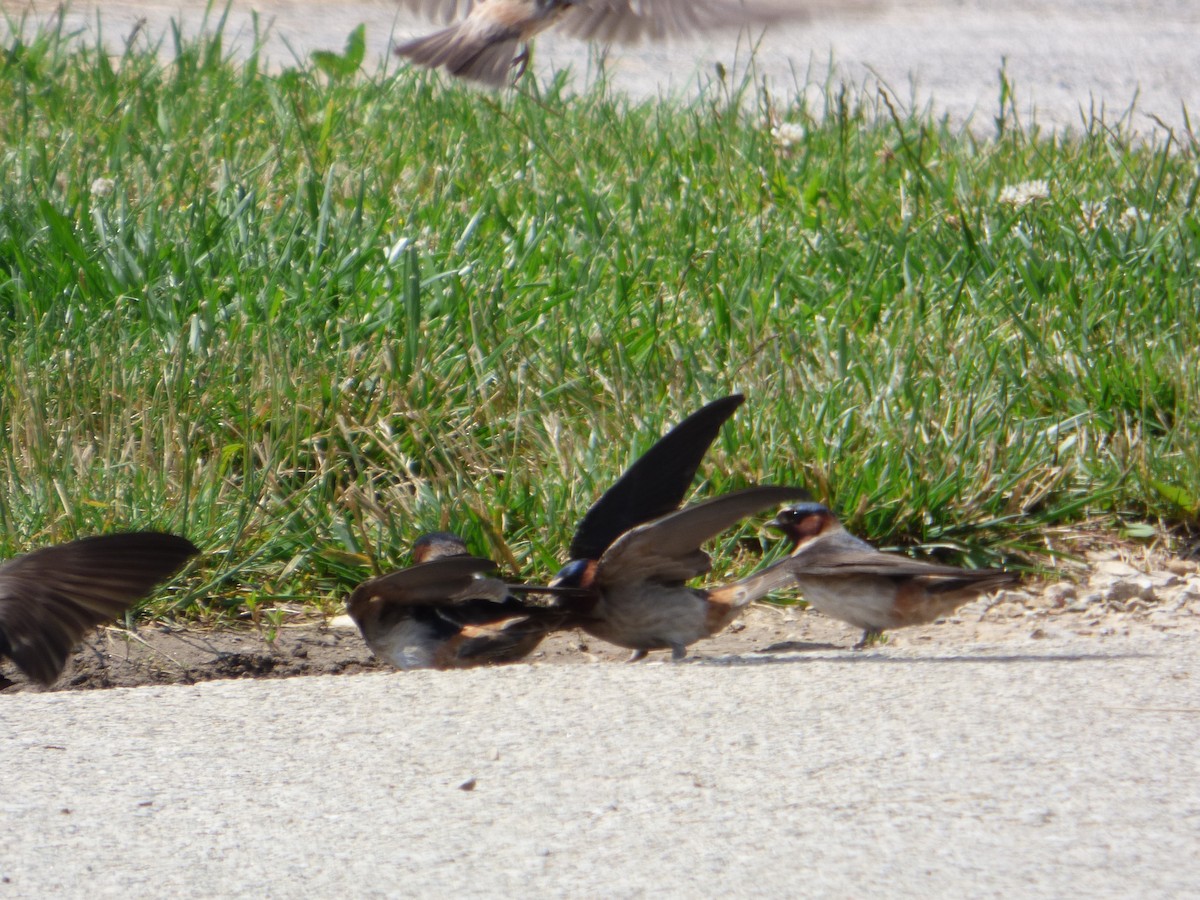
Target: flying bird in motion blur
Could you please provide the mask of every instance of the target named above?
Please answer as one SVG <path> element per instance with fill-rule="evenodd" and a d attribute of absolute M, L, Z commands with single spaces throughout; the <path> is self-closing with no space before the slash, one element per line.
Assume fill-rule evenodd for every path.
<path fill-rule="evenodd" d="M 927 562 L 880 551 L 847 531 L 828 507 L 816 502 L 807 502 L 782 510 L 769 526 L 781 531 L 794 544 L 790 559 L 793 575 L 806 601 L 818 611 L 864 630 L 856 649 L 866 646 L 881 635 L 883 630 L 930 623 L 980 595 L 1020 580 L 1019 574 L 997 569 L 970 570 Z"/>
<path fill-rule="evenodd" d="M 72 650 L 87 630 L 114 619 L 184 565 L 199 550 L 188 540 L 168 533 L 142 532 L 92 537 L 33 551 L 0 564 L 0 661 L 9 657 L 27 677 L 48 687 L 58 679 Z M 0 675 L 0 689 L 7 684 Z"/>
<path fill-rule="evenodd" d="M 804 489 L 792 487 L 758 485 L 684 508 L 629 530 L 604 551 L 598 560 L 579 559 L 564 567 L 550 585 L 590 590 L 595 595 L 589 606 L 580 601 L 575 623 L 587 633 L 634 651 L 631 662 L 643 658 L 649 650 L 671 649 L 674 661 L 684 657 L 690 644 L 721 631 L 751 602 L 779 588 L 794 586 L 790 557 L 732 584 L 705 588 L 688 587 L 686 582 L 711 570 L 711 562 L 701 545 L 744 519 L 771 506 L 809 497 Z"/>
<path fill-rule="evenodd" d="M 513 596 L 504 581 L 483 575 L 497 568 L 490 560 L 472 556 L 459 536 L 441 531 L 421 536 L 413 545 L 414 566 L 361 583 L 348 598 L 347 609 L 370 649 L 379 658 L 400 669 L 429 668 L 459 668 L 516 661 L 529 655 L 550 631 L 564 626 L 572 611 L 567 603 L 554 610 L 525 603 Z M 546 589 L 520 585 L 527 592 L 552 592 Z"/>
<path fill-rule="evenodd" d="M 529 42 L 539 33 L 555 25 L 575 38 L 604 43 L 634 43 L 646 38 L 659 40 L 727 27 L 762 26 L 776 22 L 801 20 L 822 14 L 841 13 L 871 6 L 869 0 L 630 0 L 404 0 L 414 10 L 444 21 L 463 14 L 458 22 L 436 33 L 398 45 L 394 52 L 430 68 L 444 67 L 450 74 L 502 88 L 510 71 L 515 69 L 514 81 L 524 73 L 529 56 Z"/>

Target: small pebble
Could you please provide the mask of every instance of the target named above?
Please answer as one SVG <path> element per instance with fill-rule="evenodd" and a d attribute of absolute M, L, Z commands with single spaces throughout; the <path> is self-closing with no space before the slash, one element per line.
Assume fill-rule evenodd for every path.
<path fill-rule="evenodd" d="M 1124 562 L 1116 560 L 1098 562 L 1094 568 L 1094 572 L 1099 575 L 1106 576 L 1112 576 L 1122 578 L 1135 576 L 1139 574 L 1138 570 L 1132 566 Z"/>
<path fill-rule="evenodd" d="M 1043 593 L 1044 600 L 1053 608 L 1061 608 L 1066 606 L 1067 602 L 1077 597 L 1077 590 L 1075 584 L 1068 582 L 1059 582 L 1048 586 Z"/>

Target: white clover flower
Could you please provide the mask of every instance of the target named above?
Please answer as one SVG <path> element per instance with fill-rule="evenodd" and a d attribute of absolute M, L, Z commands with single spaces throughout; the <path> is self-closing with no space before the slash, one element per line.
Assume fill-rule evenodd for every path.
<path fill-rule="evenodd" d="M 1000 192 L 998 196 L 998 202 L 1018 208 L 1024 207 L 1040 200 L 1044 200 L 1050 198 L 1050 189 L 1047 181 L 1043 179 L 1023 181 L 1014 185 L 1006 185 Z"/>
<path fill-rule="evenodd" d="M 91 195 L 95 197 L 105 197 L 109 196 L 113 193 L 115 186 L 115 181 L 110 178 L 96 178 L 92 183 L 90 188 Z"/>
<path fill-rule="evenodd" d="M 1149 221 L 1150 217 L 1149 213 L 1132 206 L 1128 206 L 1120 215 L 1118 221 L 1120 226 L 1124 228 L 1131 228 Z"/>
<path fill-rule="evenodd" d="M 803 141 L 806 135 L 806 129 L 800 123 L 782 122 L 771 128 L 771 134 L 775 143 L 781 150 L 788 151 Z"/>

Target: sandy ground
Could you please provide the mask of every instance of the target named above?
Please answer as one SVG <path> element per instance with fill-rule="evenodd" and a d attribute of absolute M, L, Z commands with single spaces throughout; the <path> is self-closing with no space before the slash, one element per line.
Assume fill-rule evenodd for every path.
<path fill-rule="evenodd" d="M 1081 583 L 1033 584 L 978 600 L 938 624 L 890 633 L 878 651 L 901 656 L 913 653 L 957 653 L 962 647 L 985 646 L 1020 654 L 1031 642 L 1070 643 L 1082 639 L 1100 644 L 1134 638 L 1153 642 L 1158 634 L 1200 638 L 1200 576 L 1193 561 L 1173 560 L 1178 576 L 1162 566 L 1137 568 L 1124 561 L 1102 560 Z M 205 629 L 187 625 L 148 625 L 131 632 L 117 626 L 100 630 L 78 650 L 55 690 L 86 690 L 168 684 L 192 684 L 209 680 L 351 674 L 391 670 L 372 657 L 347 616 L 318 622 L 301 610 L 281 627 Z M 851 627 L 801 608 L 758 604 L 729 630 L 692 648 L 692 661 L 761 659 L 788 654 L 857 655 L 851 648 L 860 635 Z M 550 636 L 526 661 L 533 665 L 569 665 L 624 662 L 629 653 L 576 631 Z M 8 665 L 0 663 L 0 673 L 16 682 L 2 693 L 37 692 Z"/>
<path fill-rule="evenodd" d="M 1077 127 L 1093 109 L 1113 123 L 1133 106 L 1130 122 L 1141 134 L 1156 131 L 1155 118 L 1179 130 L 1185 121 L 1184 110 L 1200 108 L 1200 5 L 1192 0 L 890 0 L 869 13 L 820 19 L 807 24 L 773 28 L 762 34 L 724 33 L 670 44 L 612 48 L 607 55 L 612 83 L 637 97 L 687 93 L 712 77 L 718 63 L 739 78 L 757 41 L 753 64 L 756 80 L 766 79 L 778 93 L 790 93 L 811 81 L 823 84 L 833 64 L 833 83 L 843 82 L 872 94 L 882 84 L 901 106 L 926 107 L 990 134 L 997 109 L 1002 67 L 1015 88 L 1019 114 L 1048 128 Z M 287 65 L 317 49 L 341 50 L 349 31 L 364 22 L 371 58 L 386 61 L 394 41 L 427 32 L 431 26 L 384 0 L 256 0 L 230 0 L 226 45 L 244 54 L 256 34 L 251 12 L 258 11 L 260 31 L 269 25 L 266 54 L 277 65 Z M 159 40 L 174 18 L 187 34 L 205 26 L 205 3 L 194 0 L 167 2 L 144 0 L 76 0 L 65 13 L 68 25 L 90 41 L 100 34 L 110 47 L 119 49 L 138 24 L 138 41 Z M 537 40 L 534 69 L 542 79 L 564 67 L 585 78 L 602 51 L 550 32 Z M 9 16 L 42 19 L 55 15 L 59 4 L 42 0 L 0 0 Z"/>

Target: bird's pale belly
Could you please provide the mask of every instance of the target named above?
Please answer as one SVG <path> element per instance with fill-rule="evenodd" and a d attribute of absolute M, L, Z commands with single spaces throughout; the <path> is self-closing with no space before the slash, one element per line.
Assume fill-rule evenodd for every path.
<path fill-rule="evenodd" d="M 583 626 L 588 633 L 621 647 L 636 650 L 666 649 L 691 644 L 707 635 L 708 603 L 702 594 L 690 588 L 653 585 L 639 585 L 631 588 L 607 591 L 594 610 L 594 618 Z"/>
<path fill-rule="evenodd" d="M 896 596 L 895 586 L 890 580 L 871 577 L 832 577 L 810 578 L 798 576 L 796 580 L 801 590 L 803 599 L 819 612 L 862 629 L 898 627 L 893 621 L 893 607 Z"/>
<path fill-rule="evenodd" d="M 429 668 L 435 665 L 436 639 L 425 624 L 410 620 L 397 623 L 388 628 L 366 638 L 366 642 L 374 654 L 382 660 L 400 669 Z"/>

